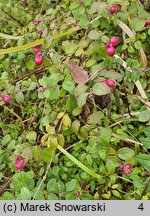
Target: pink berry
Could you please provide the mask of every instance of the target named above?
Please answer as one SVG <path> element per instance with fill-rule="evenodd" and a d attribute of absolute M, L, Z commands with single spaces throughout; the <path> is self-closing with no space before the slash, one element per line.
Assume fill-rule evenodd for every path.
<path fill-rule="evenodd" d="M 113 46 L 109 41 L 105 46 L 107 48 L 109 48 Z"/>
<path fill-rule="evenodd" d="M 34 24 L 37 26 L 39 23 L 43 21 L 44 20 L 34 20 Z"/>
<path fill-rule="evenodd" d="M 40 45 L 38 46 L 33 47 L 34 53 L 36 54 L 40 52 Z"/>
<path fill-rule="evenodd" d="M 41 65 L 43 61 L 43 58 L 41 54 L 37 54 L 34 60 L 35 64 L 37 65 Z"/>
<path fill-rule="evenodd" d="M 127 174 L 131 174 L 131 170 L 129 169 L 124 168 L 124 173 Z"/>
<path fill-rule="evenodd" d="M 43 33 L 43 30 L 41 29 L 39 29 L 37 33 L 40 35 L 44 34 Z"/>
<path fill-rule="evenodd" d="M 146 28 L 149 24 L 150 26 L 150 19 L 146 20 L 144 27 L 145 26 Z"/>
<path fill-rule="evenodd" d="M 111 42 L 112 46 L 117 46 L 119 43 L 119 37 L 115 37 L 117 36 L 114 37 L 110 39 L 110 44 Z"/>
<path fill-rule="evenodd" d="M 117 11 L 117 6 L 115 5 L 111 7 L 110 8 L 109 10 L 111 14 L 115 14 Z"/>
<path fill-rule="evenodd" d="M 115 54 L 115 50 L 114 47 L 109 47 L 109 49 L 108 47 L 106 51 L 107 55 L 112 56 Z"/>
<path fill-rule="evenodd" d="M 131 169 L 132 166 L 130 164 L 126 164 L 125 167 L 127 169 Z"/>
<path fill-rule="evenodd" d="M 12 98 L 12 96 L 10 95 L 4 95 L 6 96 L 2 96 L 2 99 L 5 104 L 8 104 Z"/>
<path fill-rule="evenodd" d="M 121 164 L 120 166 L 120 170 L 123 170 L 124 168 L 124 164 Z"/>
<path fill-rule="evenodd" d="M 106 84 L 109 88 L 113 88 L 116 84 L 114 80 L 108 80 L 107 79 Z"/>
<path fill-rule="evenodd" d="M 37 90 L 38 93 L 40 93 L 44 91 L 44 88 L 43 87 L 39 87 Z"/>
<path fill-rule="evenodd" d="M 107 80 L 103 80 L 99 81 L 107 85 Z"/>
<path fill-rule="evenodd" d="M 22 170 L 24 167 L 24 163 L 21 157 L 18 157 L 15 162 L 15 166 L 18 170 Z"/>
<path fill-rule="evenodd" d="M 81 196 L 81 192 L 80 191 L 76 191 L 75 194 L 76 197 L 80 197 Z"/>

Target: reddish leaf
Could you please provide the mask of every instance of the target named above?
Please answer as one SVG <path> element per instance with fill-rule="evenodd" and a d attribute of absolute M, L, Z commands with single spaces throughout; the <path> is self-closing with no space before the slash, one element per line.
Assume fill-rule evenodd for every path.
<path fill-rule="evenodd" d="M 88 82 L 89 77 L 87 71 L 83 70 L 81 70 L 81 68 L 75 63 L 70 60 L 68 61 L 68 65 L 70 69 L 71 74 L 75 82 L 76 83 L 80 84 L 84 84 Z"/>

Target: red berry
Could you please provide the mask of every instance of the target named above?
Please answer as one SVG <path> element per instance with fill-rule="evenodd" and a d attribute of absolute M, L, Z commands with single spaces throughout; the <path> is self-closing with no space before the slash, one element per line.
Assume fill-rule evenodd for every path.
<path fill-rule="evenodd" d="M 37 90 L 38 93 L 40 93 L 44 91 L 44 88 L 43 87 L 39 87 Z"/>
<path fill-rule="evenodd" d="M 106 51 L 107 55 L 112 56 L 115 54 L 115 50 L 114 47 L 109 47 L 109 49 L 108 47 Z"/>
<path fill-rule="evenodd" d="M 4 95 L 6 96 L 2 96 L 2 99 L 5 104 L 8 104 L 12 98 L 12 96 L 10 95 Z"/>
<path fill-rule="evenodd" d="M 124 168 L 124 164 L 121 164 L 120 166 L 120 170 L 123 170 Z"/>
<path fill-rule="evenodd" d="M 80 191 L 76 191 L 75 194 L 76 197 L 80 197 L 81 196 L 81 192 Z"/>
<path fill-rule="evenodd" d="M 146 28 L 149 24 L 150 26 L 150 19 L 146 20 L 144 27 L 145 26 Z"/>
<path fill-rule="evenodd" d="M 43 34 L 43 30 L 41 29 L 39 29 L 37 33 L 41 35 Z"/>
<path fill-rule="evenodd" d="M 112 46 L 117 46 L 119 43 L 119 37 L 115 37 L 117 36 L 114 37 L 110 39 L 110 44 L 111 42 Z"/>
<path fill-rule="evenodd" d="M 109 88 L 113 88 L 116 84 L 114 80 L 108 80 L 107 79 L 106 84 Z"/>
<path fill-rule="evenodd" d="M 38 46 L 33 47 L 34 53 L 36 54 L 40 52 L 40 45 Z"/>
<path fill-rule="evenodd" d="M 114 6 L 110 7 L 110 10 L 109 10 L 111 14 L 113 14 L 117 12 L 117 6 L 116 5 L 112 5 Z"/>
<path fill-rule="evenodd" d="M 34 24 L 37 26 L 39 23 L 43 21 L 44 20 L 34 20 Z"/>
<path fill-rule="evenodd" d="M 24 163 L 22 159 L 23 158 L 17 158 L 15 162 L 15 166 L 18 170 L 22 170 L 24 167 Z"/>
<path fill-rule="evenodd" d="M 107 80 L 104 80 L 100 81 L 107 85 Z"/>
<path fill-rule="evenodd" d="M 109 48 L 113 46 L 110 42 L 110 41 L 104 46 L 107 48 Z"/>
<path fill-rule="evenodd" d="M 131 170 L 129 169 L 124 168 L 124 173 L 127 174 L 131 174 Z"/>
<path fill-rule="evenodd" d="M 36 65 L 41 65 L 43 61 L 43 58 L 41 54 L 37 53 L 36 57 L 35 57 L 34 61 Z"/>
<path fill-rule="evenodd" d="M 130 164 L 126 164 L 125 167 L 127 169 L 131 169 L 132 166 Z"/>

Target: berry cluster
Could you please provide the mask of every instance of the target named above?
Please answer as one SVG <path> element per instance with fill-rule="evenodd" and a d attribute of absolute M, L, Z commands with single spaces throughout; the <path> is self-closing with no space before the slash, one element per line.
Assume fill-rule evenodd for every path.
<path fill-rule="evenodd" d="M 38 46 L 33 47 L 34 52 L 36 56 L 35 57 L 34 61 L 36 65 L 41 65 L 43 62 L 43 57 L 40 51 L 40 45 Z"/>
<path fill-rule="evenodd" d="M 18 170 L 22 170 L 24 168 L 24 164 L 25 165 L 23 160 L 21 156 L 17 156 L 16 160 L 15 161 L 15 166 Z"/>
<path fill-rule="evenodd" d="M 131 168 L 132 168 L 131 164 L 121 164 L 120 166 L 120 170 L 123 170 L 125 174 L 131 174 Z"/>
<path fill-rule="evenodd" d="M 119 37 L 113 36 L 115 37 L 111 38 L 109 42 L 107 43 L 105 47 L 106 47 L 106 51 L 107 55 L 112 56 L 115 54 L 115 48 L 113 48 L 119 44 Z"/>

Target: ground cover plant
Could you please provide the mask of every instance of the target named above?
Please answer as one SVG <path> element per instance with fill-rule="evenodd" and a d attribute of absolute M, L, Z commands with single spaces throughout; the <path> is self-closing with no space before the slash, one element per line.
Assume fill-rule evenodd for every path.
<path fill-rule="evenodd" d="M 28 200 L 33 199 L 44 200 L 97 200 L 101 199 L 116 200 L 122 200 L 141 199 L 146 200 L 150 198 L 150 92 L 150 12 L 150 6 L 149 1 L 143 1 L 133 0 L 129 1 L 73 0 L 19 0 L 0 1 L 1 21 L 0 46 L 0 185 L 0 200 Z"/>

